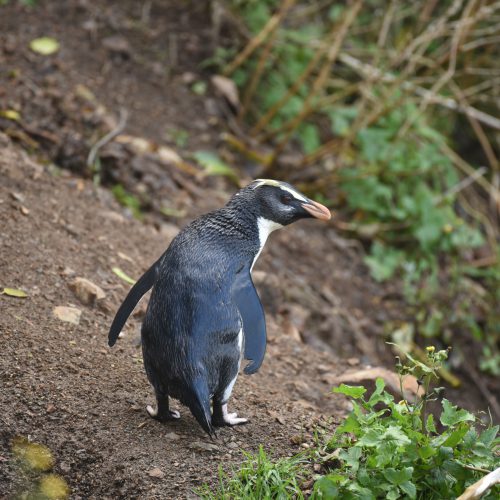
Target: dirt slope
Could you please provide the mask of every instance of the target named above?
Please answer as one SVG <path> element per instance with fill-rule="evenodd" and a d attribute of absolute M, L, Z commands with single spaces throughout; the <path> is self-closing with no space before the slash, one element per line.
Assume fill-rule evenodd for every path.
<path fill-rule="evenodd" d="M 250 377 L 242 375 L 238 380 L 230 406 L 251 420 L 247 426 L 221 430 L 217 442 L 211 442 L 198 427 L 186 408 L 179 408 L 183 419 L 178 423 L 164 425 L 148 419 L 144 406 L 154 401 L 144 373 L 137 339 L 140 322 L 136 316 L 128 323 L 125 335 L 113 350 L 106 346 L 107 330 L 117 306 L 129 288 L 111 270 L 116 265 L 136 278 L 168 244 L 168 237 L 151 227 L 125 217 L 108 192 L 67 174 L 55 177 L 36 164 L 0 134 L 0 285 L 23 289 L 29 296 L 23 300 L 0 294 L 0 336 L 2 348 L 0 365 L 0 497 L 22 492 L 29 487 L 9 453 L 13 437 L 24 436 L 50 447 L 56 459 L 55 471 L 69 482 L 73 498 L 188 498 L 193 488 L 203 483 L 216 481 L 218 464 L 239 463 L 242 458 L 241 450 L 256 450 L 261 442 L 269 450 L 283 454 L 296 452 L 301 448 L 290 441 L 292 437 L 304 433 L 307 440 L 311 424 L 322 414 L 340 416 L 345 412 L 343 402 L 328 394 L 329 385 L 322 380 L 346 368 L 340 361 L 333 366 L 330 358 L 281 333 L 272 314 L 268 314 L 270 341 L 266 359 L 260 373 Z M 108 296 L 100 306 L 84 306 L 67 285 L 76 276 L 85 277 L 104 289 Z M 74 306 L 82 311 L 78 326 L 63 322 L 52 315 L 55 306 Z M 148 473 L 155 468 L 161 469 L 160 478 L 151 477 Z"/>

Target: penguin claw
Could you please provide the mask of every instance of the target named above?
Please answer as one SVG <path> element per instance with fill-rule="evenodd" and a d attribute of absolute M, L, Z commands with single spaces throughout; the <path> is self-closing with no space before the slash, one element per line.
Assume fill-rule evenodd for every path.
<path fill-rule="evenodd" d="M 212 424 L 217 427 L 228 426 L 232 426 L 244 424 L 248 423 L 248 419 L 246 418 L 237 417 L 237 413 L 229 413 L 231 414 L 226 414 L 221 418 L 217 419 L 213 419 Z"/>
<path fill-rule="evenodd" d="M 230 413 L 232 414 L 228 414 L 224 420 L 226 425 L 227 425 L 231 426 L 244 424 L 248 423 L 248 419 L 244 418 L 238 417 L 236 413 Z"/>
<path fill-rule="evenodd" d="M 163 414 L 159 415 L 157 409 L 155 409 L 150 405 L 149 404 L 146 408 L 147 412 L 150 416 L 151 417 L 161 422 L 163 422 L 171 420 L 176 420 L 180 418 L 180 414 L 178 411 L 174 410 L 168 410 L 168 414 Z"/>

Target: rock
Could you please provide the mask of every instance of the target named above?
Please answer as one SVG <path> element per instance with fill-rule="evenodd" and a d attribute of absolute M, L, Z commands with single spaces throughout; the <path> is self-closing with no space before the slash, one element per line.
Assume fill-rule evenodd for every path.
<path fill-rule="evenodd" d="M 165 435 L 165 438 L 170 440 L 175 441 L 180 439 L 180 436 L 174 432 L 170 432 Z"/>
<path fill-rule="evenodd" d="M 155 467 L 149 471 L 148 474 L 150 477 L 157 478 L 161 479 L 162 478 L 166 475 L 165 474 L 160 468 L 156 467 Z"/>
<path fill-rule="evenodd" d="M 278 413 L 272 410 L 268 410 L 268 414 L 273 418 L 279 423 L 283 425 L 286 423 L 282 416 Z"/>
<path fill-rule="evenodd" d="M 73 307 L 60 306 L 56 306 L 53 310 L 53 315 L 62 321 L 78 325 L 79 323 L 82 311 L 80 309 Z"/>
<path fill-rule="evenodd" d="M 305 441 L 305 437 L 302 435 L 295 434 L 297 435 L 293 435 L 290 439 L 290 442 L 295 445 L 299 445 L 303 443 Z"/>
<path fill-rule="evenodd" d="M 392 371 L 382 367 L 374 367 L 370 368 L 364 368 L 354 371 L 350 371 L 338 376 L 332 376 L 324 375 L 322 380 L 333 386 L 343 383 L 348 384 L 361 384 L 366 386 L 368 382 L 374 388 L 375 379 L 382 378 L 386 384 L 387 389 L 394 394 L 401 396 L 410 401 L 414 401 L 418 390 L 421 394 L 424 390 L 418 386 L 417 379 L 411 375 L 406 375 L 403 379 L 403 396 L 401 393 L 398 374 Z"/>
<path fill-rule="evenodd" d="M 71 268 L 66 266 L 61 272 L 61 275 L 66 277 L 70 277 L 75 275 L 77 273 Z"/>
<path fill-rule="evenodd" d="M 195 441 L 189 445 L 189 448 L 202 451 L 218 451 L 219 447 L 216 445 L 211 443 L 200 441 Z"/>
<path fill-rule="evenodd" d="M 182 81 L 185 85 L 189 85 L 196 81 L 197 77 L 193 72 L 186 72 L 181 75 L 181 79 Z"/>
<path fill-rule="evenodd" d="M 102 45 L 111 52 L 116 54 L 120 54 L 126 56 L 130 56 L 131 52 L 131 48 L 129 43 L 127 39 L 122 36 L 118 35 L 115 35 L 104 38 L 102 41 Z"/>
<path fill-rule="evenodd" d="M 103 300 L 106 296 L 105 292 L 101 288 L 90 281 L 86 279 L 81 277 L 76 277 L 69 285 L 70 287 L 81 302 L 87 305 L 94 305 L 96 301 Z"/>

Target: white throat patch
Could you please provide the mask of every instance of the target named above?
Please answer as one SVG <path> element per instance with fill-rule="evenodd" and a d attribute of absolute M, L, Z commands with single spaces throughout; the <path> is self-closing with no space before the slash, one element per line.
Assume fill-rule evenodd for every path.
<path fill-rule="evenodd" d="M 260 254 L 265 244 L 270 233 L 274 231 L 283 227 L 283 225 L 265 218 L 263 217 L 258 217 L 257 222 L 258 229 L 259 233 L 259 239 L 260 247 L 256 255 L 252 264 L 251 269 L 252 270 L 254 265 Z"/>

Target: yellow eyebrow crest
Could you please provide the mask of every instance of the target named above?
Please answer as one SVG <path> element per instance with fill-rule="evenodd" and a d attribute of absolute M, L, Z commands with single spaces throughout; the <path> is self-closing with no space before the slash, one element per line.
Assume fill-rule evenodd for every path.
<path fill-rule="evenodd" d="M 304 202 L 309 201 L 304 196 L 287 185 L 275 180 L 271 179 L 258 179 L 253 182 L 255 183 L 254 190 L 264 185 L 278 187 L 283 190 L 291 194 L 294 198 Z"/>

